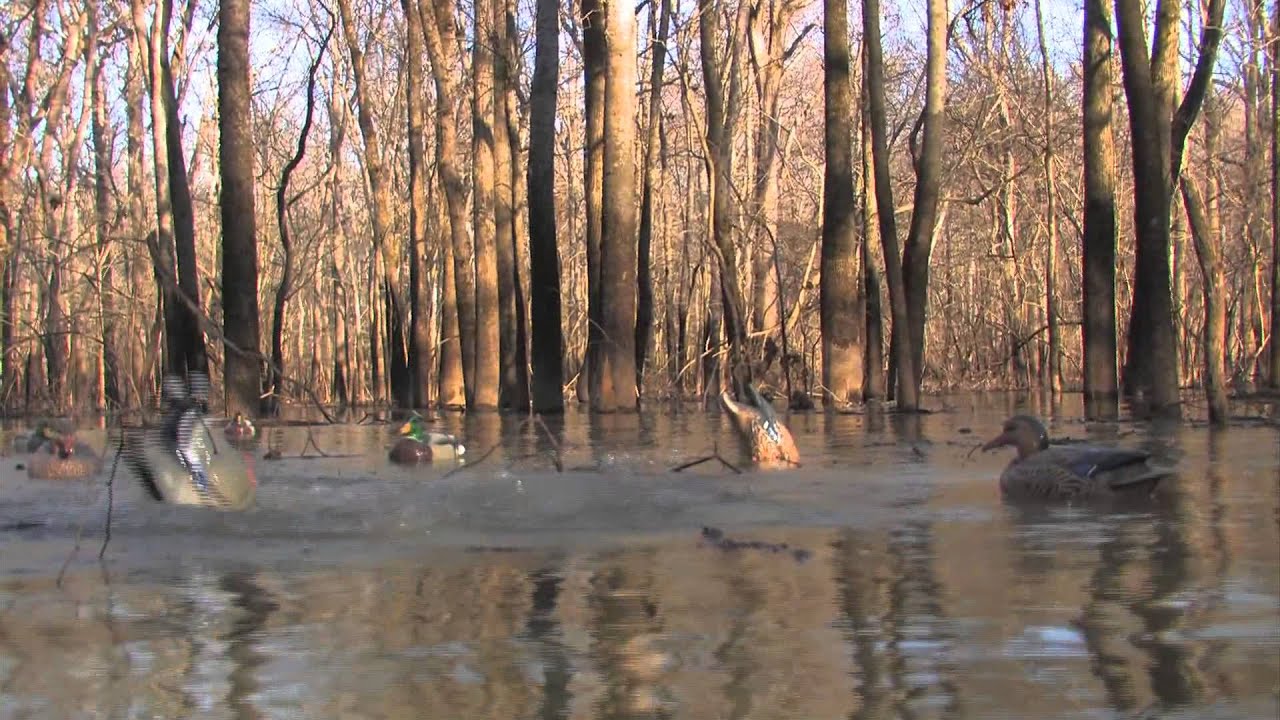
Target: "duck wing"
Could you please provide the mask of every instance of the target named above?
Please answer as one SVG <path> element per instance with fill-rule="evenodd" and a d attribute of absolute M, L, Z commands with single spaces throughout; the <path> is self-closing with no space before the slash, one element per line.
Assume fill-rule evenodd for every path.
<path fill-rule="evenodd" d="M 1104 480 L 1110 488 L 1119 489 L 1129 485 L 1145 482 L 1163 473 L 1145 465 L 1152 455 L 1142 450 L 1093 445 L 1064 445 L 1050 448 L 1054 461 L 1074 474 L 1083 478 Z"/>

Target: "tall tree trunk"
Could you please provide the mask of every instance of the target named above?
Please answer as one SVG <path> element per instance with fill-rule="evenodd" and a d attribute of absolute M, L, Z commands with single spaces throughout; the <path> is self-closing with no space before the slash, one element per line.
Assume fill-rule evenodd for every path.
<path fill-rule="evenodd" d="M 903 270 L 909 327 L 909 334 L 894 334 L 900 339 L 909 339 L 913 376 L 900 368 L 898 379 L 899 388 L 908 383 L 914 383 L 914 395 L 918 395 L 923 375 L 924 365 L 925 316 L 928 297 L 929 261 L 938 214 L 942 166 L 942 146 L 945 130 L 944 108 L 947 84 L 946 66 L 947 46 L 947 0 L 928 0 L 926 80 L 926 95 L 923 113 L 921 146 L 916 161 L 916 180 L 913 211 L 903 254 Z"/>
<path fill-rule="evenodd" d="M 1083 379 L 1086 413 L 1090 418 L 1114 418 L 1118 410 L 1115 286 L 1115 189 L 1114 142 L 1112 133 L 1111 36 L 1111 15 L 1107 0 L 1085 0 L 1084 22 L 1083 153 L 1084 196 L 1082 245 L 1083 319 L 1082 335 L 1084 360 Z"/>
<path fill-rule="evenodd" d="M 651 254 L 653 229 L 654 181 L 657 147 L 662 125 L 662 93 L 667 41 L 670 26 L 671 0 L 655 0 L 651 3 L 650 26 L 658 29 L 651 48 L 652 57 L 648 106 L 648 126 L 644 150 L 638 244 L 638 283 L 635 345 L 636 353 L 637 388 L 642 392 L 644 369 L 653 334 L 653 290 Z"/>
<path fill-rule="evenodd" d="M 1280 338 L 1280 293 L 1280 3 L 1273 6 L 1271 22 L 1271 40 L 1269 44 L 1269 56 L 1271 83 L 1271 126 L 1270 130 L 1271 180 L 1271 192 L 1270 205 L 1272 240 L 1272 263 L 1270 283 L 1271 306 L 1270 319 L 1269 381 L 1272 389 L 1280 390 Z"/>
<path fill-rule="evenodd" d="M 516 18 L 516 5 L 510 0 L 503 3 L 506 40 L 503 47 L 508 69 L 508 80 L 505 84 L 504 99 L 505 113 L 497 121 L 506 125 L 510 158 L 509 167 L 511 193 L 512 227 L 510 236 L 505 242 L 510 245 L 513 258 L 512 282 L 514 313 L 514 347 L 513 366 L 514 376 L 512 397 L 508 405 L 523 412 L 530 411 L 529 328 L 528 307 L 523 284 L 521 268 L 525 261 L 521 249 L 528 246 L 528 224 L 524 211 L 528 195 L 526 168 L 522 169 L 521 129 L 517 88 L 520 75 L 519 57 L 522 50 Z"/>
<path fill-rule="evenodd" d="M 879 0 L 863 0 L 864 42 L 866 57 L 865 88 L 871 136 L 876 206 L 884 210 L 878 214 L 893 326 L 891 346 L 898 378 L 916 378 L 908 331 L 909 324 L 907 300 L 902 267 L 900 263 L 891 179 L 889 173 L 889 150 L 887 138 L 883 57 L 881 45 Z M 896 397 L 898 407 L 904 410 L 916 410 L 919 406 L 917 383 L 899 381 Z"/>
<path fill-rule="evenodd" d="M 1181 3 L 1177 0 L 1161 0 L 1157 6 L 1155 40 L 1150 59 L 1146 55 L 1145 14 L 1138 0 L 1116 0 L 1117 22 L 1125 90 L 1129 105 L 1135 184 L 1135 226 L 1138 230 L 1134 291 L 1125 372 L 1125 393 L 1141 393 L 1152 412 L 1179 415 L 1177 354 L 1169 260 L 1172 196 L 1181 168 L 1183 145 L 1200 107 L 1210 79 L 1220 39 L 1224 0 L 1210 0 L 1196 68 L 1182 103 L 1175 108 L 1180 76 L 1178 65 L 1178 30 Z"/>
<path fill-rule="evenodd" d="M 558 0 L 538 0 L 536 11 L 536 55 L 530 95 L 530 141 L 528 167 L 528 179 L 531 326 L 532 408 L 535 413 L 561 413 L 564 409 L 563 384 L 563 341 L 561 321 L 561 290 L 555 206 L 555 125 L 559 63 Z"/>
<path fill-rule="evenodd" d="M 432 348 L 430 343 L 425 263 L 428 207 L 426 186 L 429 178 L 425 161 L 424 121 L 425 115 L 423 87 L 425 83 L 423 59 L 423 28 L 417 0 L 400 0 L 406 19 L 406 101 L 410 196 L 409 215 L 410 332 L 408 358 L 413 407 L 425 407 L 430 403 L 431 387 Z"/>
<path fill-rule="evenodd" d="M 528 402 L 527 387 L 520 386 L 522 374 L 517 358 L 519 339 L 517 315 L 518 276 L 515 243 L 515 214 L 517 205 L 515 191 L 515 158 L 518 154 L 519 141 L 518 127 L 514 136 L 508 122 L 508 92 L 514 80 L 514 54 L 509 53 L 509 40 L 507 30 L 508 0 L 490 0 L 493 14 L 490 20 L 493 30 L 493 99 L 492 144 L 494 181 L 493 200 L 497 281 L 497 304 L 499 339 L 499 407 L 527 411 Z"/>
<path fill-rule="evenodd" d="M 599 351 L 599 372 L 591 375 L 591 405 L 595 411 L 634 411 L 637 405 L 635 355 L 637 217 L 634 203 L 635 69 L 636 29 L 633 9 L 629 4 L 610 2 L 605 9 L 606 61 L 605 65 L 603 166 L 601 196 L 600 302 L 604 335 Z"/>
<path fill-rule="evenodd" d="M 585 133 L 584 144 L 584 174 L 585 232 L 588 285 L 588 342 L 581 373 L 577 385 L 579 402 L 590 401 L 590 391 L 596 384 L 592 377 L 599 372 L 600 348 L 604 340 L 601 300 L 600 258 L 601 250 L 602 196 L 606 68 L 606 42 L 604 36 L 604 8 L 601 0 L 581 0 L 583 47 Z"/>
<path fill-rule="evenodd" d="M 259 351 L 259 323 L 257 249 L 254 207 L 254 141 L 252 132 L 249 41 L 250 23 L 249 0 L 221 0 L 219 4 L 218 59 L 222 240 L 222 284 L 225 400 L 227 413 L 255 413 L 259 408 L 262 391 Z M 310 126 L 315 72 L 308 87 L 307 111 L 298 159 L 305 145 L 305 135 Z M 285 276 L 288 272 L 287 228 L 281 222 L 281 241 L 285 248 Z M 273 331 L 273 365 L 281 360 L 276 355 L 276 336 Z M 279 381 L 277 377 L 272 387 L 279 398 Z M 282 313 L 282 301 L 277 298 L 277 312 Z M 245 355 L 232 349 L 232 344 L 238 346 Z M 277 213 L 283 222 L 283 209 Z M 287 178 L 281 184 L 282 195 Z"/>
<path fill-rule="evenodd" d="M 876 187 L 868 104 L 861 102 L 860 142 L 861 180 L 858 188 L 861 202 L 862 242 L 866 328 L 864 344 L 865 352 L 862 395 L 865 402 L 885 399 L 886 382 L 883 352 L 883 337 L 880 280 L 878 268 L 884 261 L 877 257 L 876 248 L 880 244 L 878 211 L 875 192 Z M 860 57 L 865 74 L 866 66 L 865 43 Z"/>
<path fill-rule="evenodd" d="M 1211 423 L 1224 427 L 1230 418 L 1225 379 L 1226 329 L 1226 313 L 1223 297 L 1225 279 L 1218 249 L 1220 239 L 1215 172 L 1218 123 L 1215 109 L 1206 109 L 1205 136 L 1205 158 L 1206 192 L 1202 195 L 1193 187 L 1190 179 L 1184 175 L 1179 183 L 1203 280 L 1205 373 L 1204 382 Z"/>
<path fill-rule="evenodd" d="M 443 407 L 458 408 L 465 406 L 474 382 L 474 363 L 476 327 L 475 290 L 468 267 L 468 220 L 466 216 L 467 191 L 462 159 L 458 145 L 455 111 L 458 102 L 452 61 L 455 36 L 452 3 L 448 0 L 427 0 L 419 5 L 425 47 L 431 63 L 436 92 L 436 156 L 439 178 L 445 198 L 449 228 L 449 239 L 444 245 L 442 333 L 439 402 Z"/>
<path fill-rule="evenodd" d="M 399 246 L 391 232 L 392 219 L 390 190 L 387 186 L 386 172 L 380 138 L 376 129 L 365 75 L 364 56 L 351 13 L 350 0 L 338 0 L 338 7 L 345 40 L 349 52 L 357 110 L 357 121 L 365 147 L 365 165 L 372 202 L 370 213 L 376 267 L 380 261 L 385 275 L 378 277 L 375 271 L 372 288 L 374 298 L 382 297 L 387 341 L 383 353 L 394 399 L 397 405 L 405 408 L 413 403 L 409 389 L 407 359 L 404 344 L 404 315 L 396 290 L 400 286 L 398 269 L 401 265 Z M 371 323 L 371 346 L 375 395 L 379 393 L 377 348 L 379 344 L 376 337 L 381 332 L 380 323 Z"/>
<path fill-rule="evenodd" d="M 857 267 L 852 151 L 852 101 L 847 0 L 825 0 L 824 5 L 824 137 L 825 159 L 820 287 L 820 316 L 822 337 L 824 404 L 829 408 L 859 402 L 864 379 L 862 339 L 864 323 L 858 296 L 859 282 Z"/>
<path fill-rule="evenodd" d="M 118 408 L 124 405 L 117 340 L 118 334 L 114 290 L 114 262 L 115 252 L 111 240 L 113 230 L 111 184 L 113 160 L 110 122 L 102 72 L 107 56 L 94 50 L 89 56 L 93 73 L 92 90 L 93 117 L 92 122 L 92 136 L 94 155 L 94 208 L 97 249 L 96 272 L 97 296 L 102 346 L 98 358 L 95 388 L 95 406 L 104 409 L 109 405 Z"/>
<path fill-rule="evenodd" d="M 195 246 L 194 210 L 182 141 L 181 124 L 178 112 L 178 102 L 167 43 L 168 25 L 166 8 L 164 28 L 165 37 L 161 38 L 160 75 L 164 111 L 167 117 L 165 124 L 165 144 L 168 155 L 168 178 L 170 198 L 172 205 L 174 251 L 177 265 L 178 292 L 185 296 L 188 302 L 179 301 L 177 316 L 180 320 L 179 332 L 183 342 L 187 372 L 208 373 L 208 362 L 200 316 L 187 302 L 193 303 L 196 308 L 202 307 L 197 256 Z M 256 319 L 256 287 L 255 283 L 254 314 Z M 172 0 L 162 0 L 163 5 L 169 6 Z"/>
<path fill-rule="evenodd" d="M 1049 58 L 1041 0 L 1035 0 L 1035 11 L 1043 81 L 1043 114 L 1044 132 L 1043 161 L 1046 183 L 1046 233 L 1047 251 L 1044 280 L 1045 284 L 1045 313 L 1048 341 L 1048 387 L 1055 396 L 1062 392 L 1062 377 L 1061 364 L 1062 354 L 1055 286 L 1059 273 L 1058 264 L 1057 199 L 1055 169 L 1055 156 L 1053 144 L 1054 77 Z"/>
<path fill-rule="evenodd" d="M 728 340 L 728 368 L 736 392 L 740 381 L 751 379 L 751 368 L 745 357 L 746 330 L 737 264 L 737 255 L 732 236 L 734 226 L 733 177 L 734 131 L 741 106 L 741 40 L 746 23 L 748 3 L 739 4 L 738 16 L 723 56 L 718 46 L 721 41 L 720 8 L 713 0 L 698 0 L 699 46 L 705 98 L 706 147 L 709 157 L 710 235 L 718 266 L 725 335 Z"/>
<path fill-rule="evenodd" d="M 473 156 L 472 193 L 472 213 L 475 244 L 476 312 L 477 322 L 474 387 L 468 407 L 495 410 L 499 404 L 500 358 L 500 333 L 497 247 L 495 221 L 495 156 L 494 139 L 495 99 L 493 51 L 496 47 L 493 17 L 493 4 L 498 0 L 475 0 L 473 23 L 475 41 L 472 46 L 472 152 Z"/>
<path fill-rule="evenodd" d="M 0 262 L 3 266 L 3 279 L 0 285 L 0 407 L 7 409 L 11 392 L 17 381 L 16 367 L 17 363 L 13 353 L 15 298 L 14 293 L 16 276 L 17 240 L 13 233 L 12 216 L 10 205 L 12 168 L 15 161 L 12 150 L 13 140 L 11 121 L 13 114 L 9 99 L 9 91 L 0 91 Z M 10 48 L 10 40 L 7 32 L 0 32 L 0 88 L 9 88 L 11 83 L 8 55 Z M 39 25 L 33 24 L 33 32 Z"/>

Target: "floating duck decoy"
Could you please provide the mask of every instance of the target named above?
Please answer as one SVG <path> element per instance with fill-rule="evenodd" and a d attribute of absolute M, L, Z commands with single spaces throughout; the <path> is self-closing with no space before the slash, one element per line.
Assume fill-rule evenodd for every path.
<path fill-rule="evenodd" d="M 427 431 L 424 419 L 415 413 L 398 430 L 398 438 L 390 450 L 389 457 L 392 462 L 408 465 L 443 460 L 460 460 L 466 451 L 465 447 L 455 436 L 443 433 Z"/>
<path fill-rule="evenodd" d="M 196 505 L 225 510 L 241 510 L 251 506 L 256 496 L 257 485 L 252 459 L 247 453 L 231 448 L 219 448 L 205 422 L 204 403 L 208 386 L 207 376 L 194 373 L 189 386 L 176 376 L 166 377 L 164 385 L 160 423 L 126 435 L 124 452 L 127 465 L 137 475 L 153 499 L 176 504 Z"/>
<path fill-rule="evenodd" d="M 746 444 L 753 462 L 763 468 L 789 467 L 798 466 L 800 461 L 799 451 L 788 428 L 777 416 L 772 404 L 761 396 L 753 384 L 747 383 L 746 388 L 749 404 L 734 401 L 726 390 L 720 397 L 721 403 L 732 419 L 735 427 Z"/>
<path fill-rule="evenodd" d="M 225 425 L 224 432 L 225 436 L 232 442 L 246 442 L 254 439 L 256 435 L 256 430 L 251 420 L 250 420 L 241 413 L 236 413 L 232 419 Z"/>
<path fill-rule="evenodd" d="M 1151 454 L 1140 450 L 1083 444 L 1051 445 L 1047 432 L 1040 420 L 1028 415 L 1016 415 L 1005 421 L 1000 434 L 982 446 L 983 451 L 1012 445 L 1018 453 L 1000 475 L 1000 488 L 1005 497 L 1064 501 L 1149 496 L 1164 478 L 1172 474 L 1172 469 L 1149 465 Z"/>
<path fill-rule="evenodd" d="M 30 455 L 27 462 L 28 476 L 33 479 L 61 479 L 70 480 L 87 478 L 96 474 L 101 467 L 101 459 L 89 445 L 75 438 L 74 430 L 66 423 L 55 424 L 48 421 L 41 421 L 27 439 L 26 449 Z"/>

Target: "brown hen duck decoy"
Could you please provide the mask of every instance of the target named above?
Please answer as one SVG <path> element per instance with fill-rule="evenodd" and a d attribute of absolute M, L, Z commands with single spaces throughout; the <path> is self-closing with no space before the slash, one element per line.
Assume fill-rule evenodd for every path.
<path fill-rule="evenodd" d="M 1004 446 L 1013 446 L 1018 453 L 1000 475 L 1000 489 L 1005 496 L 1013 498 L 1064 501 L 1102 499 L 1135 498 L 1149 496 L 1164 478 L 1172 474 L 1172 469 L 1155 467 L 1148 464 L 1152 454 L 1140 450 L 1085 444 L 1051 445 L 1047 432 L 1040 420 L 1028 415 L 1016 415 L 1005 421 L 1000 434 L 981 447 L 985 451 Z"/>
<path fill-rule="evenodd" d="M 101 459 L 88 444 L 76 440 L 74 430 L 66 423 L 57 424 L 47 421 L 41 421 L 28 439 L 26 448 L 30 455 L 27 462 L 28 476 L 35 479 L 74 480 L 87 478 L 96 474 L 101 466 Z"/>
<path fill-rule="evenodd" d="M 800 456 L 793 437 L 786 425 L 778 418 L 772 404 L 760 395 L 754 385 L 746 383 L 747 404 L 732 399 L 727 391 L 720 395 L 721 404 L 732 419 L 736 430 L 746 444 L 752 461 L 761 468 L 794 467 L 800 465 Z"/>

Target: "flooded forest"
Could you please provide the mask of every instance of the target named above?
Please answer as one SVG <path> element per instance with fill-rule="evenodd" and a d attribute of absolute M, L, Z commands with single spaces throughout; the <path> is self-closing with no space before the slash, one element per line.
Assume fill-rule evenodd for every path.
<path fill-rule="evenodd" d="M 598 411 L 634 410 L 640 402 L 711 397 L 750 380 L 798 407 L 893 399 L 902 410 L 917 408 L 922 392 L 972 388 L 1082 390 L 1092 412 L 1107 415 L 1124 396 L 1153 413 L 1176 414 L 1188 394 L 1225 422 L 1228 394 L 1280 387 L 1280 354 L 1272 350 L 1280 316 L 1280 5 L 1254 0 L 862 0 L 643 0 L 625 4 L 588 0 L 258 0 L 18 0 L 0 6 L 0 403 L 7 414 L 136 409 L 149 402 L 166 372 L 208 371 L 226 413 L 271 414 L 288 405 L 430 407 L 557 412 L 576 401 Z"/>

